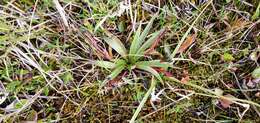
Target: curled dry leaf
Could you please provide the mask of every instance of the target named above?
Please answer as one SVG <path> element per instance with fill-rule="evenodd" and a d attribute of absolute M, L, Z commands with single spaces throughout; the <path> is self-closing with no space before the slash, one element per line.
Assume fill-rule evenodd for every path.
<path fill-rule="evenodd" d="M 257 85 L 250 79 L 247 83 L 246 85 L 250 88 L 253 88 Z"/>
<path fill-rule="evenodd" d="M 184 70 L 183 72 L 183 76 L 181 80 L 182 83 L 187 83 L 190 79 L 189 74 L 187 70 Z"/>
<path fill-rule="evenodd" d="M 219 99 L 219 101 L 221 105 L 223 108 L 226 108 L 231 107 L 229 106 L 234 103 L 233 102 L 230 98 L 234 98 L 235 97 L 230 94 L 226 94 L 228 95 L 224 95 L 224 97 Z"/>
<path fill-rule="evenodd" d="M 182 53 L 195 41 L 196 35 L 197 34 L 191 34 L 193 35 L 189 35 L 187 38 L 182 44 L 179 49 L 177 53 Z"/>
<path fill-rule="evenodd" d="M 260 98 L 260 92 L 258 92 L 254 95 L 259 98 Z"/>
<path fill-rule="evenodd" d="M 153 69 L 160 73 L 162 73 L 166 76 L 168 77 L 172 77 L 174 75 L 170 72 L 169 72 L 162 68 L 156 68 L 154 67 Z"/>

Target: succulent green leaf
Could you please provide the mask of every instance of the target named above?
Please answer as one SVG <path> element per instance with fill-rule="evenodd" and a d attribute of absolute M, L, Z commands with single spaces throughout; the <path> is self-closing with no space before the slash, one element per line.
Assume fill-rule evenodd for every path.
<path fill-rule="evenodd" d="M 141 65 L 153 67 L 157 67 L 167 69 L 172 66 L 170 64 L 166 62 L 162 62 L 159 60 L 153 60 L 151 61 L 140 61 L 135 64 L 137 65 Z"/>
<path fill-rule="evenodd" d="M 147 49 L 152 46 L 152 45 L 164 30 L 164 29 L 159 30 L 161 31 L 153 32 L 155 33 L 151 34 L 151 36 L 141 47 L 140 49 L 139 47 L 137 54 L 142 55 L 146 49 Z"/>
<path fill-rule="evenodd" d="M 117 66 L 111 73 L 108 77 L 109 79 L 113 79 L 117 77 L 125 68 L 125 66 L 123 65 L 119 66 Z"/>
<path fill-rule="evenodd" d="M 139 38 L 139 44 L 142 44 L 150 31 L 150 30 L 152 27 L 153 21 L 155 20 L 156 16 L 153 16 L 143 31 Z"/>
<path fill-rule="evenodd" d="M 135 35 L 132 43 L 130 47 L 130 51 L 129 53 L 131 57 L 130 58 L 131 61 L 135 61 L 137 56 L 141 57 L 140 56 L 140 54 L 136 54 L 139 49 L 145 40 L 145 39 L 147 36 L 152 26 L 154 19 L 155 21 L 156 16 L 153 16 L 145 28 L 142 32 L 141 34 L 141 25 L 139 25 L 139 27 Z"/>
<path fill-rule="evenodd" d="M 130 55 L 134 55 L 137 51 L 140 46 L 139 38 L 141 33 L 141 25 L 139 25 L 139 27 L 136 32 L 134 36 L 134 38 L 131 44 L 129 53 Z"/>
<path fill-rule="evenodd" d="M 116 66 L 119 66 L 127 64 L 126 63 L 126 61 L 122 59 L 119 59 L 115 61 Z"/>
<path fill-rule="evenodd" d="M 125 57 L 127 55 L 127 51 L 123 43 L 115 36 L 111 33 L 107 31 L 105 31 L 108 36 L 109 37 L 105 37 L 104 39 L 106 43 L 110 46 L 123 57 Z"/>
<path fill-rule="evenodd" d="M 116 64 L 112 62 L 106 61 L 95 61 L 95 63 L 94 64 L 100 67 L 112 69 L 115 68 Z"/>
<path fill-rule="evenodd" d="M 136 68 L 146 71 L 152 74 L 161 82 L 163 82 L 163 81 L 159 73 L 151 67 L 146 65 L 137 65 Z"/>

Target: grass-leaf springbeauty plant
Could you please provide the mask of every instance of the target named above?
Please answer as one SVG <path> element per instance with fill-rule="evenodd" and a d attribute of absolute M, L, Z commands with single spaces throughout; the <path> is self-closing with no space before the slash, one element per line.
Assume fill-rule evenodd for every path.
<path fill-rule="evenodd" d="M 100 60 L 94 62 L 97 66 L 112 70 L 111 72 L 106 78 L 102 84 L 103 87 L 109 80 L 112 80 L 116 78 L 123 70 L 132 71 L 133 69 L 137 69 L 145 71 L 151 74 L 156 77 L 156 79 L 162 82 L 163 80 L 159 73 L 153 68 L 162 68 L 166 70 L 170 67 L 170 64 L 166 62 L 162 62 L 158 59 L 154 60 L 149 60 L 145 59 L 145 57 L 146 53 L 153 49 L 160 39 L 165 31 L 165 29 L 162 29 L 153 33 L 149 35 L 149 33 L 151 29 L 156 16 L 155 16 L 151 18 L 151 19 L 144 29 L 143 31 L 141 23 L 138 28 L 133 37 L 129 51 L 120 40 L 121 39 L 119 39 L 111 33 L 107 31 L 105 31 L 106 35 L 107 35 L 104 39 L 104 41 L 118 53 L 121 57 L 108 61 Z"/>

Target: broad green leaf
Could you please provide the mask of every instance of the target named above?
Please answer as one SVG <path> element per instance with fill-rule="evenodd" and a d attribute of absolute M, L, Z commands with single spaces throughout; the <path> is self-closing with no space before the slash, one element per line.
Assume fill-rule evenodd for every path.
<path fill-rule="evenodd" d="M 146 71 L 152 74 L 161 82 L 163 82 L 163 81 L 159 73 L 151 67 L 150 66 L 142 65 L 136 65 L 136 68 Z"/>
<path fill-rule="evenodd" d="M 125 69 L 125 65 L 123 64 L 119 66 L 115 66 L 117 67 L 112 71 L 110 75 L 109 74 L 105 80 L 104 80 L 100 86 L 100 89 L 106 85 L 109 81 L 114 79 L 115 78 Z"/>
<path fill-rule="evenodd" d="M 152 27 L 153 22 L 157 16 L 156 15 L 152 17 L 152 18 L 147 25 L 143 31 L 139 38 L 139 44 L 141 44 L 142 44 L 150 31 L 150 30 Z M 140 46 L 141 45 L 139 45 L 139 46 Z"/>
<path fill-rule="evenodd" d="M 252 77 L 255 78 L 260 78 L 260 67 L 256 68 L 252 73 Z"/>
<path fill-rule="evenodd" d="M 123 43 L 115 36 L 111 33 L 107 31 L 105 31 L 108 36 L 109 37 L 105 37 L 105 39 L 104 39 L 106 43 L 110 46 L 116 51 L 123 57 L 125 57 L 127 55 L 127 51 Z"/>
<path fill-rule="evenodd" d="M 156 40 L 158 37 L 158 35 L 159 37 L 162 31 L 163 33 L 164 29 L 159 30 L 161 31 L 154 32 L 150 38 L 141 46 L 141 49 L 140 47 L 137 53 L 137 54 L 142 55 L 144 51 L 148 48 L 152 46 L 152 45 Z"/>
<path fill-rule="evenodd" d="M 108 77 L 110 80 L 116 78 L 125 68 L 125 66 L 123 65 L 116 67 L 111 73 Z"/>
<path fill-rule="evenodd" d="M 166 69 L 171 66 L 170 64 L 166 62 L 162 62 L 159 60 L 153 60 L 151 61 L 141 61 L 136 63 L 136 65 L 140 65 L 154 67 L 158 67 Z"/>
<path fill-rule="evenodd" d="M 122 59 L 119 59 L 115 61 L 116 66 L 119 66 L 127 64 L 126 63 L 126 61 Z"/>
<path fill-rule="evenodd" d="M 95 63 L 94 64 L 100 67 L 113 69 L 114 67 L 115 69 L 116 64 L 108 61 L 95 61 Z"/>
<path fill-rule="evenodd" d="M 136 32 L 133 40 L 131 44 L 129 53 L 130 55 L 134 55 L 137 51 L 140 46 L 139 38 L 141 33 L 141 25 L 139 25 L 139 27 Z"/>

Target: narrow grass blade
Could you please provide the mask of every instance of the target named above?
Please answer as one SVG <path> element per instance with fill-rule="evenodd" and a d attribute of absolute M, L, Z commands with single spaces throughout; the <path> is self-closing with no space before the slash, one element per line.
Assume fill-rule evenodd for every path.
<path fill-rule="evenodd" d="M 99 28 L 99 27 L 103 26 L 102 25 L 106 20 L 109 16 L 107 15 L 99 22 L 98 23 L 95 27 L 94 30 L 95 33 Z"/>
<path fill-rule="evenodd" d="M 94 64 L 100 67 L 113 69 L 114 68 L 116 67 L 116 64 L 108 61 L 95 61 L 95 63 Z"/>
<path fill-rule="evenodd" d="M 0 43 L 1 45 L 3 41 L 4 42 L 9 39 L 9 37 L 5 35 L 1 36 L 0 34 Z"/>
<path fill-rule="evenodd" d="M 161 82 L 163 82 L 163 81 L 159 73 L 151 67 L 150 66 L 142 65 L 137 65 L 136 68 L 146 71 L 152 74 Z"/>
<path fill-rule="evenodd" d="M 130 123 L 134 123 L 135 121 L 135 120 L 143 107 L 148 98 L 152 92 L 156 85 L 156 81 L 152 78 L 151 85 L 149 89 L 146 93 L 139 105 L 135 112 L 130 121 Z"/>
<path fill-rule="evenodd" d="M 111 33 L 107 31 L 105 31 L 108 36 L 109 37 L 105 37 L 104 39 L 106 43 L 110 46 L 123 57 L 125 57 L 127 55 L 127 51 L 123 43 L 115 36 Z"/>

